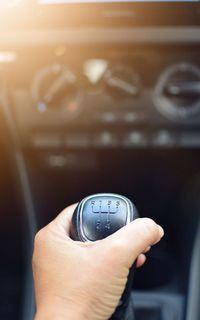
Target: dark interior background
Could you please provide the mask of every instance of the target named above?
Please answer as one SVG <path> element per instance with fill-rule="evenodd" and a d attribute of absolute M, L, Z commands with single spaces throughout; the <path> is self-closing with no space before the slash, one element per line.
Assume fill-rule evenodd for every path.
<path fill-rule="evenodd" d="M 0 319 L 21 319 L 20 315 L 22 307 L 22 296 L 24 284 L 25 265 L 24 256 L 23 227 L 22 223 L 23 211 L 20 212 L 20 206 L 16 187 L 19 189 L 14 180 L 13 172 L 10 140 L 1 113 L 0 122 L 0 195 L 1 202 L 0 219 L 0 253 L 1 257 L 0 262 Z"/>

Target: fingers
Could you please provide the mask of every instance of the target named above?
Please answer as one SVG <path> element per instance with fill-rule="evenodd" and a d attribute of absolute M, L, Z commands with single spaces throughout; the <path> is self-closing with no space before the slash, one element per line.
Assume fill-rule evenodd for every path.
<path fill-rule="evenodd" d="M 138 219 L 131 223 L 105 239 L 103 241 L 107 248 L 113 248 L 113 254 L 117 253 L 117 254 L 121 251 L 121 255 L 128 265 L 131 266 L 134 261 L 138 258 L 137 265 L 139 267 L 143 265 L 146 259 L 146 257 L 141 253 L 145 253 L 149 251 L 152 245 L 156 244 L 163 237 L 164 233 L 163 229 L 152 220 L 147 218 Z M 54 231 L 68 237 L 70 236 L 70 227 L 73 213 L 77 205 L 77 203 L 68 207 L 61 212 L 49 225 Z"/>
<path fill-rule="evenodd" d="M 116 254 L 121 256 L 121 259 L 124 259 L 128 265 L 130 267 L 139 255 L 149 249 L 149 247 L 155 244 L 160 241 L 164 234 L 163 229 L 152 220 L 147 218 L 141 218 L 143 219 L 138 219 L 121 229 L 107 238 L 103 240 L 105 244 L 111 248 L 113 256 Z"/>
<path fill-rule="evenodd" d="M 146 256 L 144 254 L 140 254 L 138 258 L 137 259 L 136 263 L 136 267 L 139 268 L 143 266 L 146 261 Z"/>
<path fill-rule="evenodd" d="M 138 268 L 142 267 L 145 263 L 147 259 L 145 253 L 147 253 L 151 250 L 151 246 L 148 246 L 144 251 L 142 254 L 141 253 L 137 259 L 136 263 L 136 267 Z"/>

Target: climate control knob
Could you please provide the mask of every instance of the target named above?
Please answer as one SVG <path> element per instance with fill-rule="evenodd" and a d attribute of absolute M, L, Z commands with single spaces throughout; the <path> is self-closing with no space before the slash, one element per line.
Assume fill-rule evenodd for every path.
<path fill-rule="evenodd" d="M 81 91 L 77 87 L 77 78 L 75 74 L 71 71 L 65 67 L 58 64 L 53 65 L 45 67 L 37 74 L 33 82 L 32 91 L 34 102 L 38 111 L 43 112 L 47 110 L 58 111 L 58 109 L 65 111 L 68 115 L 69 118 L 75 116 L 80 109 L 82 100 L 82 95 Z"/>
<path fill-rule="evenodd" d="M 110 68 L 105 72 L 104 77 L 104 81 L 106 88 L 109 92 L 110 95 L 117 99 L 129 99 L 138 95 L 140 91 L 141 86 L 140 79 L 139 75 L 129 66 L 120 64 Z"/>

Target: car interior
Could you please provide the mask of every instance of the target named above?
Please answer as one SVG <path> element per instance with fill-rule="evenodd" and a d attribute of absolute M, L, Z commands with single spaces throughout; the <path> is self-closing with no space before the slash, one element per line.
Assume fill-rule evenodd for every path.
<path fill-rule="evenodd" d="M 93 194 L 109 192 L 123 195 L 131 199 L 138 209 L 140 216 L 154 219 L 163 226 L 165 233 L 163 240 L 148 253 L 146 264 L 135 272 L 132 295 L 136 320 L 200 320 L 200 227 L 199 223 L 200 201 L 200 5 L 197 1 L 171 2 L 88 0 L 30 0 L 24 1 L 0 1 L 0 135 L 1 153 L 0 162 L 1 222 L 0 243 L 1 249 L 0 280 L 0 320 L 33 320 L 35 314 L 34 291 L 31 264 L 34 237 L 37 231 L 51 221 L 65 207 Z"/>

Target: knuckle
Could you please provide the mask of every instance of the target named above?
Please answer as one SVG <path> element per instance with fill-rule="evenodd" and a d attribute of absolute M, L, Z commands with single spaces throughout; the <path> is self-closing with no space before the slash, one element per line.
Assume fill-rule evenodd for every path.
<path fill-rule="evenodd" d="M 159 237 L 159 230 L 158 226 L 152 219 L 148 218 L 144 218 L 143 223 L 143 227 L 144 225 L 145 232 L 152 241 L 158 237 Z"/>
<path fill-rule="evenodd" d="M 42 242 L 43 244 L 46 238 L 46 232 L 45 228 L 44 228 L 40 230 L 36 233 L 35 237 L 34 242 L 35 247 L 37 247 L 41 245 Z"/>
<path fill-rule="evenodd" d="M 32 264 L 33 272 L 35 269 L 41 262 L 48 246 L 48 231 L 46 227 L 37 232 L 34 239 L 34 245 L 32 259 Z"/>

